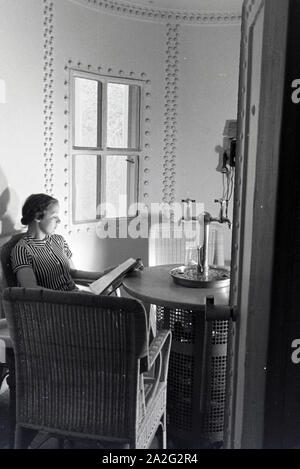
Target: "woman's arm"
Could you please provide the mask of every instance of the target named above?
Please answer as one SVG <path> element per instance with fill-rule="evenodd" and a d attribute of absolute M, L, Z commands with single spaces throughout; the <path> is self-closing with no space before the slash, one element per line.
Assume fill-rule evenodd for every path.
<path fill-rule="evenodd" d="M 35 275 L 32 268 L 30 267 L 22 267 L 17 271 L 16 275 L 19 286 L 27 288 L 40 288 L 37 283 Z"/>
<path fill-rule="evenodd" d="M 75 269 L 72 259 L 69 259 L 70 268 L 70 272 L 72 277 L 75 281 L 76 283 L 76 279 L 90 281 L 94 281 L 106 274 L 115 268 L 115 266 L 107 268 L 102 272 L 84 271 Z"/>
<path fill-rule="evenodd" d="M 76 279 L 86 280 L 87 281 L 91 281 L 91 282 L 98 279 L 99 278 L 104 275 L 104 272 L 97 272 L 83 271 L 72 268 L 70 270 L 71 275 L 75 282 L 76 282 Z"/>

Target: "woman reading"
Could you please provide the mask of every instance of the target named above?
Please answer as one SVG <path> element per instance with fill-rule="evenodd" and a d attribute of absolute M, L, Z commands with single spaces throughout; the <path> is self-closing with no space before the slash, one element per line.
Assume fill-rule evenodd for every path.
<path fill-rule="evenodd" d="M 27 231 L 24 236 L 15 246 L 12 251 L 11 256 L 12 269 L 17 278 L 18 285 L 23 287 L 30 288 L 40 287 L 53 290 L 72 291 L 78 290 L 73 279 L 74 274 L 80 274 L 80 272 L 75 270 L 72 261 L 72 254 L 66 241 L 61 235 L 55 234 L 55 230 L 60 222 L 59 213 L 59 204 L 57 199 L 45 194 L 32 194 L 26 200 L 23 206 L 21 224 L 28 226 Z M 87 275 L 91 281 L 100 277 L 104 273 L 94 272 L 84 272 L 83 274 L 86 279 Z M 108 269 L 105 273 L 112 269 Z"/>

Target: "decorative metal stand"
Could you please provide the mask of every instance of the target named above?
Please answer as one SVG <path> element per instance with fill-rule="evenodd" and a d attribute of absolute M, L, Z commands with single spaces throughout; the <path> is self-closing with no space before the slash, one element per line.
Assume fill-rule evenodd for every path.
<path fill-rule="evenodd" d="M 176 283 L 187 287 L 198 288 L 209 288 L 222 287 L 229 286 L 230 282 L 230 274 L 229 270 L 221 267 L 209 266 L 207 274 L 201 273 L 198 270 L 197 266 L 182 266 L 174 268 L 170 272 L 170 273 Z"/>

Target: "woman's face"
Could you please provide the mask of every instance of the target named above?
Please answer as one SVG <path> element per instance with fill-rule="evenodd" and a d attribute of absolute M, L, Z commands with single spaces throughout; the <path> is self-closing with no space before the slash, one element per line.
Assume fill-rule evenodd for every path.
<path fill-rule="evenodd" d="M 54 233 L 57 226 L 60 222 L 59 213 L 59 205 L 60 204 L 57 203 L 50 205 L 48 209 L 44 211 L 44 215 L 43 217 L 39 222 L 39 226 L 42 232 L 48 235 L 50 235 Z"/>

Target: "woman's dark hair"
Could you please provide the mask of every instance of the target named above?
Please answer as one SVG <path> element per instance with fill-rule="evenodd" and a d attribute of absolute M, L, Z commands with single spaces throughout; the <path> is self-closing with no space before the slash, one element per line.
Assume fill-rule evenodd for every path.
<path fill-rule="evenodd" d="M 22 215 L 21 222 L 24 226 L 30 224 L 33 220 L 38 219 L 42 219 L 44 215 L 45 210 L 46 210 L 52 205 L 58 203 L 58 200 L 46 194 L 31 194 L 26 200 L 22 208 Z"/>

